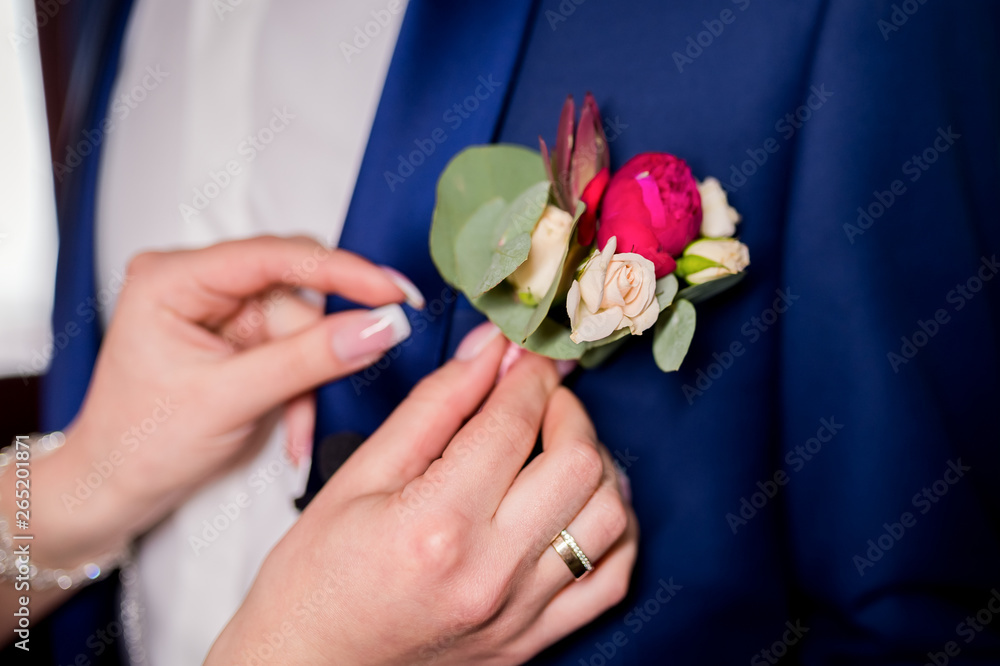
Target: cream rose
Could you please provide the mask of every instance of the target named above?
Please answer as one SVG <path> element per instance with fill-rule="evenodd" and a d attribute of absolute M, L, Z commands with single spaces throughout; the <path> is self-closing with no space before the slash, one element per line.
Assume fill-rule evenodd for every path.
<path fill-rule="evenodd" d="M 702 203 L 703 217 L 701 228 L 701 235 L 707 238 L 727 238 L 733 236 L 736 230 L 736 224 L 741 220 L 741 216 L 733 207 L 728 204 L 727 194 L 717 179 L 710 177 L 698 184 L 698 188 Z"/>
<path fill-rule="evenodd" d="M 623 328 L 629 328 L 633 335 L 639 335 L 654 324 L 659 314 L 659 307 L 655 295 L 656 282 L 654 265 L 650 260 L 636 253 L 615 254 L 617 238 L 611 236 L 602 252 L 595 252 L 587 262 L 578 280 L 573 282 L 567 295 L 567 307 L 572 329 L 571 339 L 577 343 L 600 340 Z"/>
<path fill-rule="evenodd" d="M 527 259 L 507 279 L 514 287 L 522 301 L 530 305 L 536 305 L 547 293 L 557 275 L 566 248 L 573 228 L 573 216 L 556 206 L 548 205 L 544 210 L 531 235 L 531 244 Z"/>
<path fill-rule="evenodd" d="M 697 284 L 741 272 L 750 264 L 748 247 L 735 239 L 704 239 L 694 242 L 684 250 L 684 257 L 701 257 L 717 264 L 687 275 L 685 279 L 691 284 Z"/>

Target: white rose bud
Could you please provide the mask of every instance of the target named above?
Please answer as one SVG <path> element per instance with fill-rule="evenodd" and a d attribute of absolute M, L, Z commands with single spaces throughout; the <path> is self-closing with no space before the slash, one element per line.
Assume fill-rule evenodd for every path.
<path fill-rule="evenodd" d="M 566 248 L 573 228 L 573 216 L 556 206 L 548 205 L 537 223 L 531 235 L 531 245 L 527 259 L 508 277 L 508 281 L 513 285 L 522 301 L 530 305 L 536 305 L 547 293 L 557 275 Z"/>
<path fill-rule="evenodd" d="M 750 264 L 748 247 L 736 239 L 704 239 L 696 241 L 687 247 L 684 252 L 684 257 L 701 257 L 717 264 L 687 275 L 685 279 L 691 284 L 698 284 L 741 272 Z"/>
<path fill-rule="evenodd" d="M 707 238 L 727 238 L 733 236 L 736 231 L 736 224 L 741 220 L 741 216 L 733 207 L 728 204 L 727 194 L 717 179 L 710 177 L 697 185 L 701 197 L 703 212 L 703 219 L 701 229 L 701 235 Z"/>
<path fill-rule="evenodd" d="M 650 260 L 636 253 L 615 254 L 617 243 L 616 237 L 611 237 L 601 253 L 595 252 L 585 266 L 578 280 L 574 281 L 567 295 L 567 307 L 572 329 L 571 339 L 576 343 L 601 340 L 618 330 L 628 327 L 633 335 L 638 335 L 656 323 L 660 310 L 655 296 L 656 282 L 654 265 Z"/>

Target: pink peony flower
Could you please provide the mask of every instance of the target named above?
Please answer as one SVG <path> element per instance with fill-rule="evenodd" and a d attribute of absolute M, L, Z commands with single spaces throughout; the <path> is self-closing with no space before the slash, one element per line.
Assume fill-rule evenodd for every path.
<path fill-rule="evenodd" d="M 675 258 L 681 254 L 686 246 L 698 236 L 702 220 L 702 205 L 697 183 L 686 163 L 681 159 L 667 153 L 643 153 L 632 158 L 613 176 L 604 194 L 600 222 L 597 232 L 597 244 L 602 250 L 611 237 L 617 237 L 618 248 L 623 251 L 637 253 L 653 261 L 657 279 L 673 272 L 676 266 Z"/>

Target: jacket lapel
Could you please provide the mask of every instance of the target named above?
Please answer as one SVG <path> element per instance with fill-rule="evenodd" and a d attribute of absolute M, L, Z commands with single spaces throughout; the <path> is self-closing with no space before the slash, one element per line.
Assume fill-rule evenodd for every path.
<path fill-rule="evenodd" d="M 352 431 L 368 434 L 380 424 L 420 378 L 442 362 L 456 296 L 441 280 L 429 257 L 428 238 L 438 176 L 452 156 L 468 145 L 493 141 L 504 112 L 510 84 L 514 78 L 534 9 L 532 0 L 514 0 L 503 3 L 451 3 L 411 0 L 394 53 L 339 246 L 406 273 L 426 295 L 428 303 L 425 311 L 409 313 L 414 335 L 373 368 L 320 390 L 317 437 L 333 432 Z M 328 310 L 335 311 L 351 306 L 340 299 L 332 298 Z"/>

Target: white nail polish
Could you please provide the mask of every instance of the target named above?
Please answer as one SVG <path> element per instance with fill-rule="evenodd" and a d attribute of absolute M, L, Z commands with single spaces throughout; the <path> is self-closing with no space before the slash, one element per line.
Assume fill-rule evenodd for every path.
<path fill-rule="evenodd" d="M 394 346 L 411 336 L 412 329 L 404 312 L 398 304 L 389 304 L 370 311 L 369 315 L 374 322 L 360 332 L 360 339 L 365 340 L 387 329 L 391 331 L 391 342 L 389 346 Z"/>
<path fill-rule="evenodd" d="M 408 278 L 398 271 L 388 266 L 380 266 L 388 275 L 394 284 L 405 294 L 406 302 L 410 307 L 420 310 L 424 308 L 425 304 L 425 298 L 419 290 Z"/>
<path fill-rule="evenodd" d="M 399 304 L 391 304 L 352 316 L 349 321 L 335 329 L 331 341 L 334 351 L 340 359 L 350 362 L 359 359 L 367 359 L 384 353 L 411 335 L 411 327 L 404 312 Z"/>

